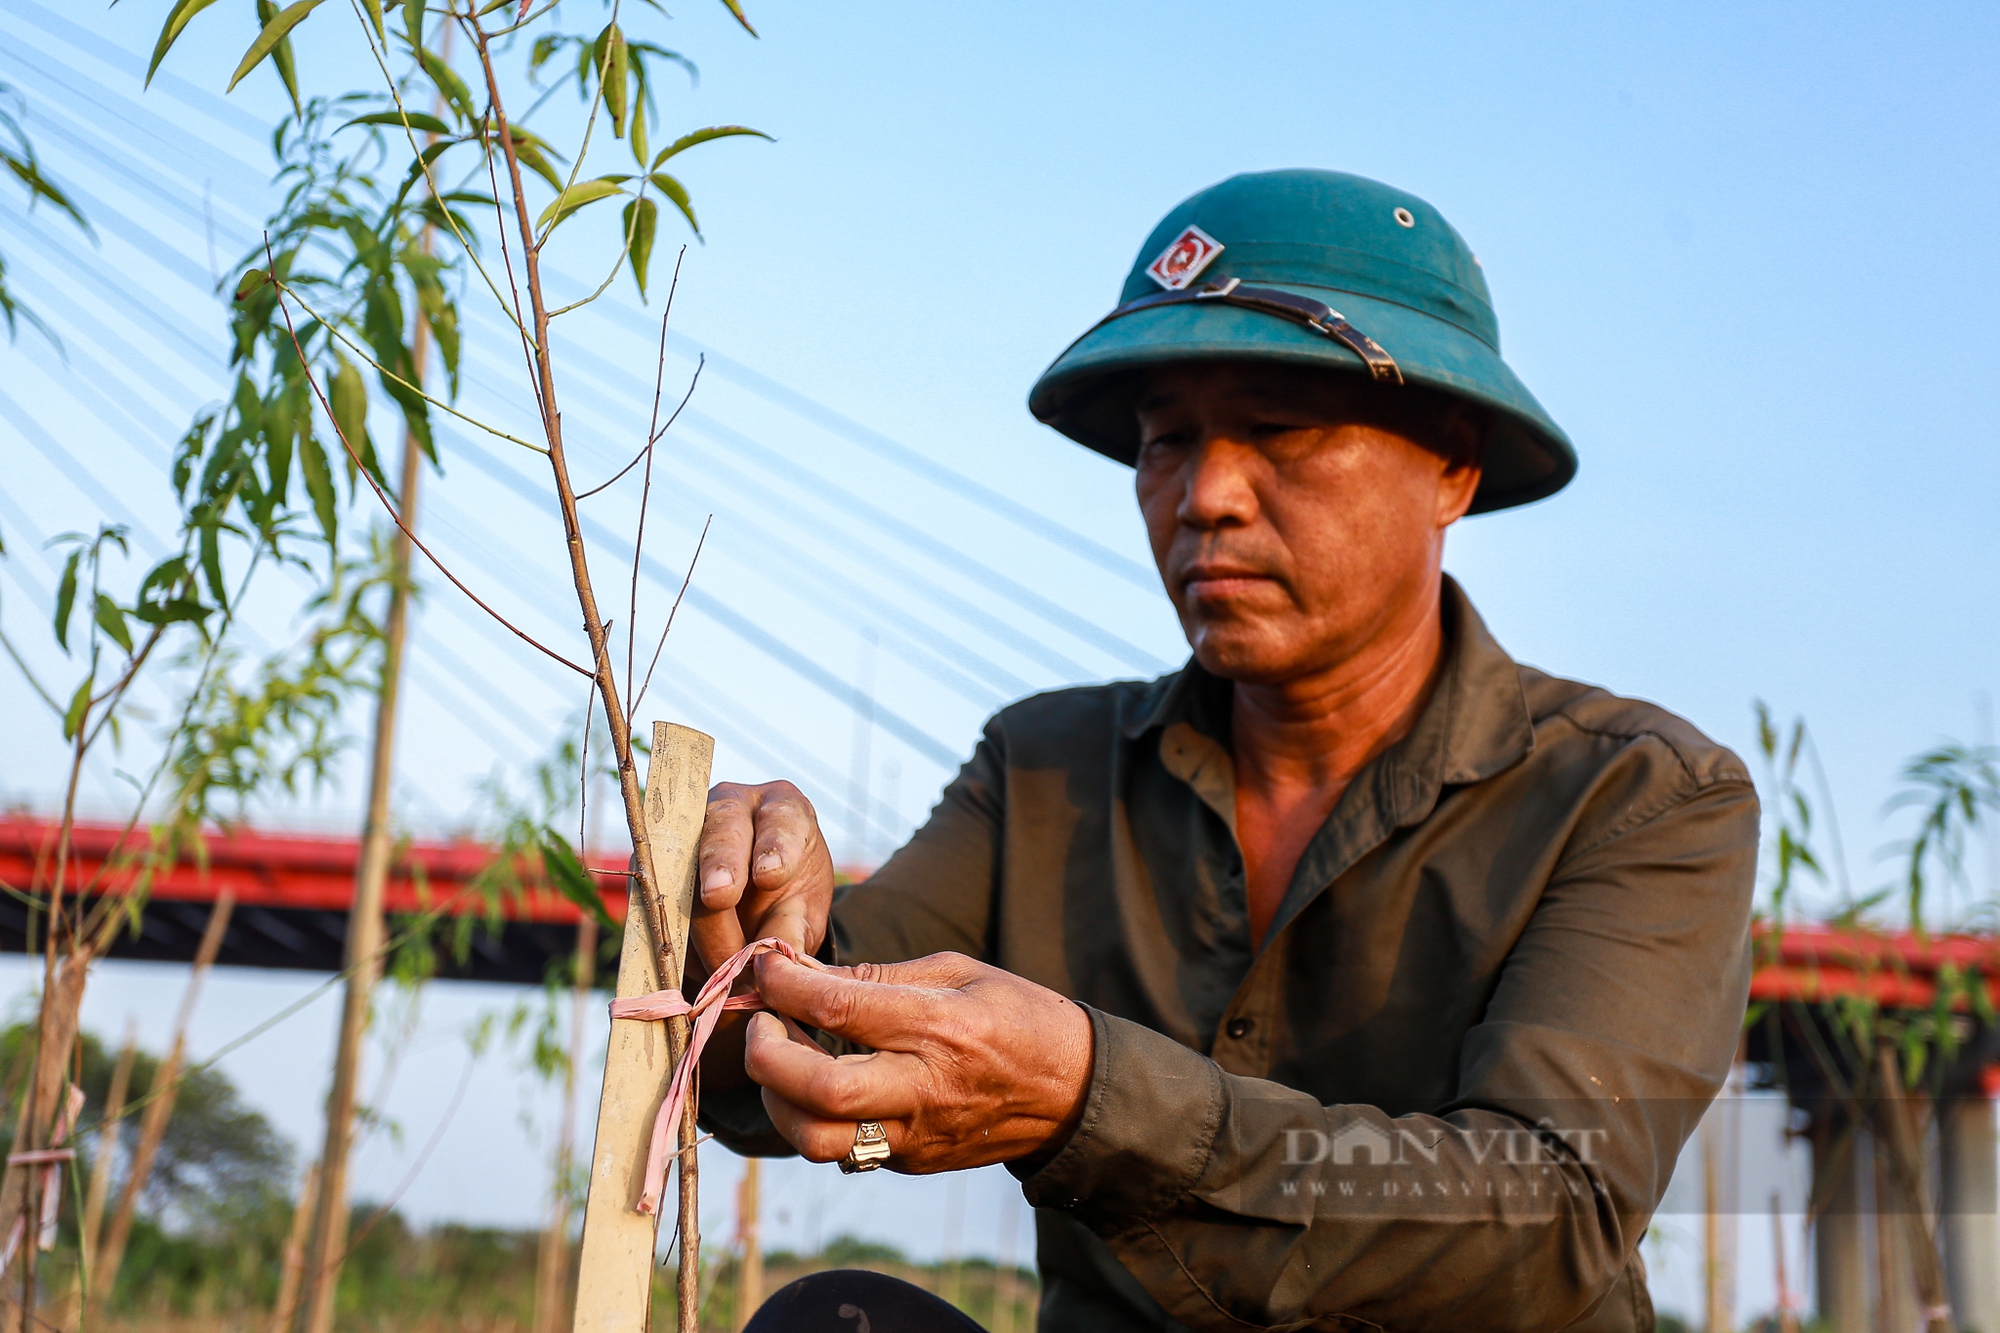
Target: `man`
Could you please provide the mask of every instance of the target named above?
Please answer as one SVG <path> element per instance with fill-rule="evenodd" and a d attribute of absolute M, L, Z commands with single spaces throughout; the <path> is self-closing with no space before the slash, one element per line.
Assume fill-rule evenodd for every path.
<path fill-rule="evenodd" d="M 754 975 L 770 1008 L 723 1032 L 704 1064 L 707 1123 L 737 1148 L 922 1173 L 1005 1161 L 1037 1208 L 1044 1330 L 1296 1327 L 1645 1330 L 1654 1323 L 1637 1248 L 1683 1144 L 1727 1072 L 1746 1002 L 1758 805 L 1742 763 L 1671 713 L 1513 663 L 1441 566 L 1445 532 L 1459 517 L 1550 496 L 1576 468 L 1569 442 L 1504 364 L 1479 262 L 1435 209 L 1404 192 L 1334 172 L 1283 171 L 1234 177 L 1177 207 L 1146 241 L 1116 309 L 1059 357 L 1032 391 L 1031 411 L 1075 440 L 1132 465 L 1151 547 L 1194 654 L 1173 676 L 1042 694 L 1001 711 L 923 829 L 869 881 L 834 892 L 831 861 L 808 802 L 788 783 L 714 789 L 703 838 L 696 944 L 710 968 L 748 940 L 775 934 L 839 967 L 821 972 L 766 954 Z M 860 1050 L 836 1059 L 800 1023 Z"/>

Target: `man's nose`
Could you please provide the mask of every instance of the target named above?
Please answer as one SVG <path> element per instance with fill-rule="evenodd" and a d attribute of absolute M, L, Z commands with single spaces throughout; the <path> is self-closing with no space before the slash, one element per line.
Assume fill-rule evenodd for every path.
<path fill-rule="evenodd" d="M 1186 462 L 1182 500 L 1176 515 L 1182 525 L 1202 530 L 1250 523 L 1258 508 L 1254 477 L 1255 467 L 1262 459 L 1258 451 L 1242 442 L 1213 434 L 1205 438 Z"/>

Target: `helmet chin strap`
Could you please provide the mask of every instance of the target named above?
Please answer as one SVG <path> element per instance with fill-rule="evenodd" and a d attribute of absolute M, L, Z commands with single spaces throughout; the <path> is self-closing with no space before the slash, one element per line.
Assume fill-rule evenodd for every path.
<path fill-rule="evenodd" d="M 1237 277 L 1225 281 L 1139 298 L 1121 305 L 1097 322 L 1096 328 L 1137 311 L 1169 305 L 1215 302 L 1262 311 L 1298 323 L 1339 343 L 1360 357 L 1375 382 L 1401 384 L 1405 381 L 1395 359 L 1374 340 L 1347 321 L 1338 311 L 1316 300 L 1276 288 L 1244 285 Z"/>

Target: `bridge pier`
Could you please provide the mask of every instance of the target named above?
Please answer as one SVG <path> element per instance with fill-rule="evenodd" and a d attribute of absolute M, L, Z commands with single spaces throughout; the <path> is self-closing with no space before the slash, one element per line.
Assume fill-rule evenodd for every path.
<path fill-rule="evenodd" d="M 1939 1125 L 1942 1241 L 1951 1302 L 1957 1327 L 1973 1333 L 2000 1333 L 2000 1210 L 2000 1151 L 1996 1150 L 1994 1105 L 1984 1086 L 1977 1086 L 1966 1095 L 1947 1099 L 1941 1106 Z"/>
<path fill-rule="evenodd" d="M 1867 1158 L 1860 1135 L 1842 1134 L 1844 1122 L 1829 1116 L 1816 1117 L 1810 1141 L 1815 1180 L 1823 1182 L 1824 1206 L 1813 1226 L 1816 1313 L 1827 1333 L 1871 1333 L 1868 1273 L 1870 1268 L 1865 1243 L 1862 1174 Z"/>

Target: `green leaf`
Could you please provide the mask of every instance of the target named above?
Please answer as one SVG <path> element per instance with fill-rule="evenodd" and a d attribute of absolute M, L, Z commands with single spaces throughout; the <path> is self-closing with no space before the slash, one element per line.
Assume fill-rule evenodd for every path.
<path fill-rule="evenodd" d="M 288 33 L 308 16 L 324 0 L 298 0 L 293 4 L 279 12 L 266 23 L 259 35 L 246 52 L 225 90 L 230 91 L 275 49 Z"/>
<path fill-rule="evenodd" d="M 600 178 L 579 182 L 553 200 L 538 218 L 536 224 L 538 230 L 547 224 L 550 229 L 583 207 L 611 196 L 626 193 L 620 188 L 624 182 L 632 178 L 628 175 L 608 175 Z"/>
<path fill-rule="evenodd" d="M 468 87 L 452 68 L 438 56 L 419 45 L 416 53 L 426 74 L 449 105 L 467 122 L 476 119 L 476 109 Z"/>
<path fill-rule="evenodd" d="M 648 267 L 656 233 L 658 208 L 652 199 L 636 199 L 623 210 L 624 227 L 630 237 L 629 260 L 642 300 L 646 297 Z"/>
<path fill-rule="evenodd" d="M 149 85 L 152 78 L 171 47 L 194 16 L 214 3 L 216 0 L 176 0 L 162 28 L 147 70 L 145 84 Z"/>
<path fill-rule="evenodd" d="M 630 144 L 634 159 L 642 171 L 646 168 L 648 154 L 650 150 L 648 131 L 648 112 L 650 108 L 649 96 L 644 92 L 644 81 L 642 72 L 637 81 L 641 91 L 633 109 L 630 140 Z M 635 65 L 635 71 L 643 68 Z"/>
<path fill-rule="evenodd" d="M 591 45 L 587 67 L 599 80 L 599 93 L 606 107 L 612 114 L 615 124 L 620 117 L 620 107 L 624 90 L 622 86 L 614 93 L 611 87 L 612 46 L 625 44 L 622 33 L 614 21 L 606 26 Z"/>
<path fill-rule="evenodd" d="M 381 0 L 362 0 L 363 7 L 375 29 L 378 40 L 386 41 L 386 29 Z"/>
<path fill-rule="evenodd" d="M 339 127 L 343 130 L 354 126 L 375 125 L 402 127 L 406 124 L 410 129 L 432 134 L 445 135 L 451 133 L 451 128 L 438 117 L 423 112 L 392 110 L 387 110 L 358 117 Z"/>
<path fill-rule="evenodd" d="M 281 507 L 287 505 L 294 437 L 302 431 L 309 430 L 311 406 L 297 388 L 287 394 L 283 405 L 284 429 L 267 428 L 265 459 L 269 490 L 275 504 Z"/>
<path fill-rule="evenodd" d="M 364 445 L 368 439 L 366 425 L 368 402 L 366 384 L 360 372 L 344 354 L 337 354 L 337 366 L 330 379 L 329 398 L 335 422 L 348 448 L 357 454 L 365 453 Z"/>
<path fill-rule="evenodd" d="M 64 716 L 63 729 L 63 740 L 69 741 L 74 739 L 81 727 L 90 702 L 95 677 L 86 677 L 79 685 L 70 702 Z"/>
<path fill-rule="evenodd" d="M 60 187 L 42 173 L 39 163 L 31 154 L 24 156 L 0 148 L 0 160 L 29 191 L 31 209 L 38 201 L 45 200 L 69 214 L 78 225 L 89 231 L 89 224 L 76 205 Z"/>
<path fill-rule="evenodd" d="M 744 30 L 754 37 L 759 35 L 749 22 L 742 8 L 739 0 L 721 0 L 724 5 Z"/>
<path fill-rule="evenodd" d="M 234 301 L 241 302 L 271 281 L 270 273 L 262 269 L 250 269 L 243 274 L 235 289 Z"/>
<path fill-rule="evenodd" d="M 630 76 L 630 54 L 622 30 L 615 23 L 607 30 L 610 36 L 607 68 L 605 61 L 600 61 L 599 68 L 602 73 L 602 92 L 607 108 L 612 114 L 614 137 L 622 139 L 625 134 L 627 115 L 629 110 Z"/>
<path fill-rule="evenodd" d="M 406 37 L 413 48 L 422 48 L 422 28 L 425 11 L 425 0 L 404 0 L 403 9 L 403 16 L 406 27 Z"/>
<path fill-rule="evenodd" d="M 71 552 L 66 562 L 60 579 L 53 619 L 54 631 L 59 644 L 68 652 L 67 633 L 78 587 L 78 567 L 84 551 L 80 548 Z"/>
<path fill-rule="evenodd" d="M 130 656 L 133 651 L 133 643 L 123 610 L 107 595 L 98 593 L 95 600 L 94 618 L 99 627 Z"/>
<path fill-rule="evenodd" d="M 272 59 L 286 88 L 296 113 L 303 115 L 298 92 L 294 54 L 289 38 L 281 38 L 273 48 Z M 257 0 L 257 11 L 260 23 L 267 24 L 279 14 L 274 0 Z"/>
<path fill-rule="evenodd" d="M 559 192 L 563 186 L 563 179 L 554 169 L 545 155 L 542 147 L 536 142 L 531 142 L 518 132 L 515 136 L 515 154 L 518 161 L 535 172 Z"/>
<path fill-rule="evenodd" d="M 433 166 L 436 160 L 464 140 L 446 139 L 425 146 L 412 161 L 410 168 L 395 199 L 395 205 L 400 206 L 410 189 L 425 176 L 426 168 Z"/>
<path fill-rule="evenodd" d="M 200 528 L 200 561 L 203 572 L 208 581 L 212 598 L 220 607 L 228 608 L 227 589 L 224 581 L 219 544 L 219 521 L 205 524 Z"/>
<path fill-rule="evenodd" d="M 665 173 L 655 171 L 649 178 L 653 186 L 677 206 L 699 239 L 700 232 L 687 191 L 677 179 Z"/>
<path fill-rule="evenodd" d="M 656 170 L 671 158 L 683 151 L 699 144 L 727 137 L 752 136 L 775 142 L 772 136 L 749 127 L 737 125 L 711 126 L 683 136 L 664 148 L 652 162 L 652 169 Z"/>
<path fill-rule="evenodd" d="M 542 830 L 541 846 L 543 865 L 551 884 L 574 904 L 597 918 L 600 929 L 608 935 L 615 935 L 620 929 L 605 908 L 591 876 L 564 837 L 551 828 Z"/>
<path fill-rule="evenodd" d="M 299 436 L 299 454 L 302 474 L 326 543 L 332 548 L 337 538 L 337 518 L 335 490 L 326 455 L 315 434 L 308 429 Z"/>
<path fill-rule="evenodd" d="M 176 586 L 186 577 L 187 563 L 184 555 L 176 555 L 163 561 L 148 572 L 140 584 L 131 615 L 144 623 L 155 624 L 165 623 L 169 618 L 165 609 L 174 603 Z"/>

